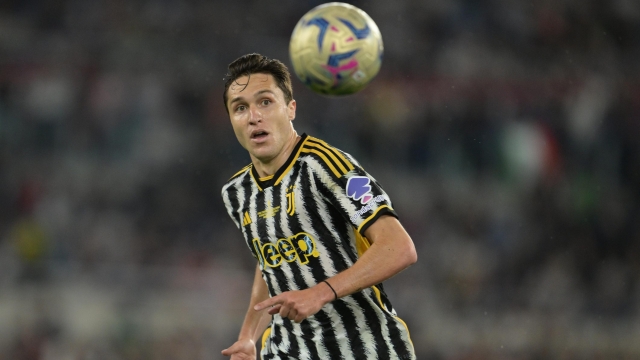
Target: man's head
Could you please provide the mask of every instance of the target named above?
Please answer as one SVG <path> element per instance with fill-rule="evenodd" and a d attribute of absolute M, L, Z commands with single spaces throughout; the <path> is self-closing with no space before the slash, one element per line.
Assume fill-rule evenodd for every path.
<path fill-rule="evenodd" d="M 255 54 L 242 56 L 229 65 L 230 74 L 225 85 L 224 99 L 234 132 L 239 142 L 249 153 L 256 168 L 260 174 L 272 174 L 287 158 L 289 153 L 295 145 L 298 138 L 291 121 L 295 119 L 296 109 L 296 101 L 292 99 L 290 77 L 286 66 L 277 60 L 270 60 L 263 56 Z"/>
<path fill-rule="evenodd" d="M 229 114 L 228 97 L 228 91 L 231 85 L 241 77 L 246 76 L 250 77 L 253 74 L 262 73 L 272 75 L 277 85 L 282 91 L 287 105 L 293 98 L 290 74 L 287 67 L 283 63 L 276 59 L 269 59 L 268 57 L 255 53 L 240 56 L 228 65 L 228 72 L 225 78 L 226 81 L 223 96 L 223 100 L 227 111 Z"/>

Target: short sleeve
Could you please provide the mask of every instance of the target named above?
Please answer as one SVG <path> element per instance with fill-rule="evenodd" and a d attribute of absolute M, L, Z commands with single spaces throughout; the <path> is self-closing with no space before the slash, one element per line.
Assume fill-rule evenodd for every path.
<path fill-rule="evenodd" d="M 356 228 L 359 233 L 363 236 L 366 229 L 378 219 L 381 215 L 390 215 L 397 218 L 397 214 L 393 208 L 392 203 L 388 195 L 377 181 L 358 164 L 353 161 L 353 169 L 339 177 L 332 173 L 325 171 L 320 171 L 317 175 L 317 180 L 316 185 L 321 193 L 333 207 L 337 209 L 346 220 Z"/>

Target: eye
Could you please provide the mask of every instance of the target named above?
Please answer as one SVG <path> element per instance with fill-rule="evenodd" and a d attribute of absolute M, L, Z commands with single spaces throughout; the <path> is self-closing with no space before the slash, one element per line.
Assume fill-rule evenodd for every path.
<path fill-rule="evenodd" d="M 262 105 L 265 106 L 270 104 L 271 102 L 271 100 L 269 99 L 263 99 L 261 102 Z"/>
<path fill-rule="evenodd" d="M 246 108 L 246 106 L 244 105 L 238 105 L 235 109 L 236 112 L 240 112 L 245 110 Z"/>

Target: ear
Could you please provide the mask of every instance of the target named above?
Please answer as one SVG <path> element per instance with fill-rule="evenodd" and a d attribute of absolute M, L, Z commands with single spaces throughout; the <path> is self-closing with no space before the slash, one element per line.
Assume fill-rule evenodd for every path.
<path fill-rule="evenodd" d="M 287 111 L 289 120 L 292 121 L 295 119 L 296 111 L 296 101 L 293 99 L 292 99 L 287 106 Z"/>

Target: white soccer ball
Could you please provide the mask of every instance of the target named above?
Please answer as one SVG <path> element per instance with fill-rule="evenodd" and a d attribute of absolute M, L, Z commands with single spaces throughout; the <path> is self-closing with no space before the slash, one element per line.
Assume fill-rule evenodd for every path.
<path fill-rule="evenodd" d="M 309 11 L 299 20 L 292 33 L 290 43 L 290 57 L 294 73 L 305 85 L 315 92 L 327 95 L 343 95 L 352 94 L 364 88 L 378 73 L 381 67 L 383 52 L 383 43 L 380 31 L 374 21 L 362 10 L 352 5 L 338 2 L 332 2 L 318 6 Z"/>

